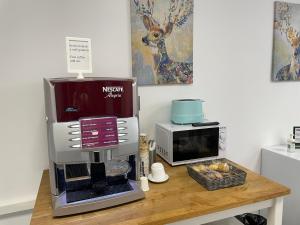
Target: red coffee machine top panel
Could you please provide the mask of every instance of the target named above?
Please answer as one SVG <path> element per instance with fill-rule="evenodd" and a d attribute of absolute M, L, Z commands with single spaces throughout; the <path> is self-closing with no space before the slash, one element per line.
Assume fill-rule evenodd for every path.
<path fill-rule="evenodd" d="M 123 117 L 133 117 L 133 88 L 132 86 L 134 81 L 130 79 L 119 79 L 121 80 L 107 79 L 87 78 L 82 80 L 70 79 L 57 79 L 51 80 L 52 85 L 54 86 L 56 105 L 57 122 L 61 122 L 74 121 L 80 118 L 85 117 L 110 116 Z"/>

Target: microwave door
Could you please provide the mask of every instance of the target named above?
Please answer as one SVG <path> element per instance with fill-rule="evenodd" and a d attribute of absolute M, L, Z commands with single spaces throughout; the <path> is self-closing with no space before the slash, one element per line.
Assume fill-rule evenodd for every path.
<path fill-rule="evenodd" d="M 191 130 L 177 131 L 173 133 L 173 161 L 176 162 L 203 158 L 215 156 L 218 156 L 219 129 L 217 126 L 216 128 L 202 129 Z"/>

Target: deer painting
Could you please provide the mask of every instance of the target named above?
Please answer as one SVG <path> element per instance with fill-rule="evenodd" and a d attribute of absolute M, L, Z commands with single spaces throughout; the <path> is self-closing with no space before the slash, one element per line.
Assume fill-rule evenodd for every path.
<path fill-rule="evenodd" d="M 300 36 L 295 26 L 300 26 L 300 21 L 296 24 L 293 19 L 294 13 L 300 13 L 300 5 L 282 2 L 275 2 L 275 8 L 274 31 L 274 47 L 275 55 L 277 52 L 277 58 L 273 56 L 273 70 L 277 63 L 281 63 L 279 60 L 275 61 L 282 55 L 286 56 L 288 57 L 282 57 L 279 59 L 285 59 L 285 64 L 280 66 L 276 71 L 275 69 L 276 74 L 273 75 L 275 80 L 279 81 L 290 80 L 300 80 Z M 288 48 L 285 48 L 280 45 L 278 34 L 280 35 L 282 40 L 287 44 Z M 285 49 L 284 54 L 279 50 Z"/>
<path fill-rule="evenodd" d="M 152 53 L 152 66 L 154 81 L 155 84 L 189 84 L 193 82 L 193 62 L 183 62 L 177 60 L 168 53 L 168 49 L 178 47 L 176 46 L 167 46 L 167 41 L 170 37 L 175 29 L 180 29 L 185 25 L 193 13 L 193 0 L 160 0 L 168 3 L 168 7 L 164 15 L 164 20 L 161 24 L 158 19 L 154 17 L 155 6 L 159 0 L 132 0 L 137 15 L 138 15 L 144 26 L 144 31 L 143 36 L 140 37 L 140 42 L 144 45 L 154 50 Z M 179 46 L 183 44 L 179 41 L 175 44 Z M 192 49 L 191 51 L 191 57 L 192 59 Z M 189 41 L 192 42 L 192 37 Z"/>

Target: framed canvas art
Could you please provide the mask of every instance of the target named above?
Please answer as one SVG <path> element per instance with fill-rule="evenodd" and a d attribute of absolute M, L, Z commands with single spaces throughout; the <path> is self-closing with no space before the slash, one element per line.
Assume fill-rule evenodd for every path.
<path fill-rule="evenodd" d="M 193 0 L 130 0 L 131 8 L 131 35 L 132 57 L 132 73 L 137 79 L 139 85 L 152 85 L 175 84 L 189 84 L 193 83 Z"/>
<path fill-rule="evenodd" d="M 300 80 L 300 38 L 299 34 L 300 30 L 300 4 L 296 4 L 283 2 L 274 2 L 274 21 L 273 44 L 273 52 L 272 75 L 272 81 L 293 81 Z"/>

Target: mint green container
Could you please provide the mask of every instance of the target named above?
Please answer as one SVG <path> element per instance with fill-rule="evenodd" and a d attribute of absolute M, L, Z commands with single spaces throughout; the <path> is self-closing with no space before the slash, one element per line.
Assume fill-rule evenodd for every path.
<path fill-rule="evenodd" d="M 174 100 L 172 101 L 171 112 L 171 121 L 176 124 L 187 124 L 203 122 L 204 116 L 203 117 L 202 104 L 203 100 L 199 99 L 177 99 L 179 100 Z"/>

